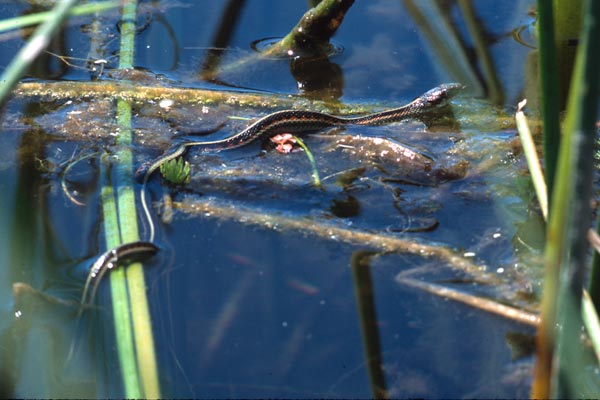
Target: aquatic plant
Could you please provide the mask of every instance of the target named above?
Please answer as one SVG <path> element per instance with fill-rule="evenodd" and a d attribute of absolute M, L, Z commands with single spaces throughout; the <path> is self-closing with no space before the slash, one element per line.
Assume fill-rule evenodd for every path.
<path fill-rule="evenodd" d="M 131 85 L 127 82 L 102 82 L 53 83 L 27 82 L 19 85 L 16 94 L 38 95 L 49 92 L 61 99 L 75 98 L 90 92 L 96 96 L 117 99 L 118 125 L 119 134 L 114 153 L 103 155 L 100 166 L 102 187 L 101 191 L 106 247 L 110 249 L 122 243 L 139 241 L 134 192 L 132 188 L 133 176 L 131 147 L 132 141 L 131 119 L 132 111 L 130 102 L 141 99 L 149 100 L 164 96 L 194 104 L 200 99 L 207 104 L 227 102 L 266 108 L 303 105 L 305 100 L 264 94 L 238 93 L 230 100 L 230 93 L 192 89 Z M 140 262 L 115 268 L 110 275 L 113 313 L 124 393 L 128 397 L 161 397 L 161 391 L 150 317 L 143 271 Z M 390 235 L 361 232 L 333 225 L 308 226 L 295 218 L 275 215 L 268 217 L 252 210 L 233 209 L 225 204 L 194 204 L 188 212 L 206 214 L 256 225 L 334 237 L 336 241 L 373 248 L 380 252 L 401 251 L 408 254 L 433 256 L 468 274 L 479 274 L 480 281 L 495 283 L 494 276 L 482 274 L 480 266 L 456 254 L 450 247 L 430 246 Z M 585 167 L 576 179 L 567 178 L 559 172 L 558 188 L 553 197 L 557 210 L 568 204 L 577 204 L 578 210 L 567 214 L 574 220 L 572 227 L 556 210 L 549 227 L 571 226 L 566 233 L 557 236 L 579 239 L 579 243 L 566 243 L 553 249 L 549 243 L 547 255 L 550 264 L 570 256 L 568 249 L 581 250 L 582 225 L 577 225 L 577 215 L 589 214 L 584 201 L 589 200 L 589 164 L 575 161 L 588 159 L 590 134 L 572 139 L 586 153 L 576 158 L 566 152 L 561 161 L 569 172 Z M 374 397 L 386 396 L 385 380 L 381 370 L 380 346 L 372 341 L 377 338 L 376 321 L 368 272 L 368 264 L 374 253 L 355 253 L 352 264 L 356 274 L 357 297 L 364 331 L 369 331 L 370 342 L 364 337 Z M 544 119 L 546 176 L 552 189 L 553 152 L 558 152 L 558 121 L 556 79 L 550 69 L 542 74 Z M 483 62 L 489 93 L 495 103 L 501 103 L 504 96 L 483 40 L 483 32 L 477 24 L 472 5 L 464 1 L 459 4 L 471 23 L 468 27 L 477 41 L 475 50 Z M 133 68 L 136 2 L 129 1 L 124 3 L 121 27 L 120 69 Z M 166 179 L 179 183 L 189 181 L 189 164 L 180 160 L 161 169 Z M 338 114 L 350 114 L 367 110 L 368 106 L 310 101 L 311 109 L 335 110 Z M 578 342 L 577 337 L 566 335 L 557 339 L 567 351 L 567 366 L 577 353 L 570 346 Z M 561 293 L 578 292 L 581 285 L 580 271 L 562 273 L 578 278 L 561 286 Z M 569 105 L 569 110 L 579 109 L 589 117 L 591 106 L 595 103 L 589 98 L 581 97 Z M 295 140 L 305 151 L 311 165 L 315 187 L 321 185 L 314 157 L 300 138 Z M 4 96 L 26 69 L 25 63 L 5 71 L 19 71 L 3 84 Z M 580 131 L 574 122 L 584 118 L 574 113 L 568 117 L 565 130 Z M 578 307 L 579 297 L 558 307 L 568 311 L 562 315 L 573 316 L 568 307 Z M 573 192 L 581 193 L 579 203 L 558 196 Z M 563 321 L 576 332 L 581 322 L 577 317 Z M 591 296 L 597 303 L 599 286 L 593 285 L 597 279 L 592 278 Z M 538 323 L 534 315 L 523 313 L 522 320 L 529 324 Z M 553 54 L 542 53 L 542 65 L 552 64 Z M 573 393 L 559 386 L 556 393 L 567 396 Z M 566 182 L 579 182 L 578 186 L 565 189 Z M 585 75 L 578 70 L 583 69 L 583 60 L 576 70 L 576 76 Z M 582 48 L 592 48 L 597 44 L 587 41 Z M 581 93 L 581 85 L 574 84 L 573 92 Z M 549 273 L 549 288 L 557 285 Z M 69 11 L 65 8 L 60 14 L 63 19 Z M 586 119 L 585 130 L 589 128 L 590 119 Z M 572 262 L 580 266 L 583 261 L 579 259 Z M 553 44 L 552 36 L 543 40 Z M 26 53 L 31 60 L 36 56 L 32 53 Z M 555 296 L 553 290 L 547 290 L 549 296 Z M 99 3 L 107 8 L 111 3 Z M 540 390 L 537 395 L 549 394 Z"/>
<path fill-rule="evenodd" d="M 548 177 L 551 194 L 545 255 L 546 273 L 542 306 L 542 322 L 538 333 L 537 344 L 538 349 L 532 398 L 563 397 L 584 397 L 597 395 L 583 383 L 586 358 L 579 338 L 583 324 L 581 299 L 583 294 L 585 272 L 588 265 L 588 235 L 594 164 L 593 150 L 596 133 L 596 114 L 600 84 L 600 59 L 597 53 L 600 43 L 600 2 L 584 0 L 582 12 L 582 32 L 580 38 L 567 101 L 567 114 L 562 128 L 563 134 L 558 151 L 557 165 L 549 165 L 550 173 L 556 168 L 556 179 Z M 539 1 L 540 16 L 540 36 L 545 39 L 540 40 L 542 92 L 544 120 L 544 133 L 548 136 L 545 141 L 549 159 L 546 164 L 553 162 L 553 155 L 557 150 L 558 115 L 557 81 L 552 81 L 557 75 L 557 65 L 552 48 L 555 44 L 553 37 L 552 10 L 549 2 Z M 596 287 L 597 273 L 593 270 L 591 286 Z M 587 333 L 597 332 L 597 327 L 592 327 Z M 562 79 L 569 79 L 563 68 Z"/>
<path fill-rule="evenodd" d="M 160 166 L 160 171 L 163 177 L 168 181 L 174 184 L 184 184 L 189 182 L 191 178 L 190 173 L 190 166 L 189 162 L 184 160 L 182 157 L 178 157 L 178 158 L 167 161 Z"/>

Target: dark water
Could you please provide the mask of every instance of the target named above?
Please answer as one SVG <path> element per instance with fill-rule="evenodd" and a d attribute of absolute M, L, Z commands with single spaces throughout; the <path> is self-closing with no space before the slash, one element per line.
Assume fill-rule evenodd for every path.
<path fill-rule="evenodd" d="M 189 154 L 194 179 L 187 186 L 175 188 L 155 177 L 149 186 L 155 202 L 167 191 L 180 206 L 170 224 L 158 223 L 160 253 L 144 265 L 163 391 L 166 397 L 370 397 L 372 392 L 351 261 L 369 252 L 365 262 L 371 274 L 376 328 L 381 347 L 382 369 L 388 393 L 394 397 L 523 397 L 529 394 L 531 356 L 514 359 L 506 337 L 532 334 L 533 329 L 403 285 L 399 274 L 414 270 L 417 278 L 507 301 L 522 301 L 520 294 L 534 292 L 540 284 L 531 268 L 537 255 L 535 206 L 519 155 L 510 146 L 515 130 L 503 119 L 527 91 L 528 49 L 515 41 L 511 31 L 529 22 L 530 1 L 472 2 L 491 67 L 486 68 L 486 55 L 475 51 L 472 27 L 465 24 L 464 13 L 454 2 L 371 1 L 354 3 L 334 40 L 338 52 L 323 63 L 307 65 L 285 59 L 253 59 L 252 42 L 285 35 L 307 9 L 307 3 L 259 1 L 141 2 L 134 62 L 145 74 L 139 84 L 207 88 L 252 93 L 273 93 L 343 103 L 397 106 L 444 82 L 460 81 L 468 88 L 453 104 L 456 121 L 427 127 L 419 122 L 377 128 L 349 127 L 335 134 L 390 138 L 434 157 L 445 169 L 465 160 L 469 162 L 466 178 L 434 181 L 404 171 L 400 178 L 358 156 L 331 149 L 330 137 L 307 137 L 324 182 L 324 190 L 313 188 L 308 161 L 302 151 L 283 156 L 273 151 L 263 153 L 257 145 L 215 155 Z M 22 97 L 12 101 L 4 112 L 0 142 L 0 192 L 2 216 L 0 352 L 2 394 L 21 397 L 122 396 L 111 323 L 109 284 L 100 285 L 98 312 L 89 311 L 77 321 L 72 306 L 60 302 L 79 300 L 87 269 L 105 248 L 99 197 L 101 152 L 112 150 L 110 102 Z M 95 49 L 88 33 L 91 18 L 76 18 L 52 46 L 52 52 L 69 56 L 70 67 L 51 55 L 44 56 L 28 76 L 29 81 L 110 79 L 117 64 L 118 32 L 114 14 L 106 16 L 94 38 L 102 44 Z M 134 147 L 136 167 L 166 149 L 174 130 L 210 128 L 230 115 L 252 117 L 270 111 L 214 104 L 198 122 L 201 107 L 163 116 L 152 103 L 135 105 L 134 127 L 144 136 Z M 498 288 L 470 283 L 479 277 L 451 268 L 449 261 L 379 248 L 327 233 L 327 227 L 409 240 L 447 249 L 474 262 L 505 283 Z M 246 217 L 191 212 L 185 204 L 217 204 L 216 209 L 248 209 Z M 23 42 L 22 36 L 2 36 L 1 64 L 5 66 Z M 367 168 L 349 185 L 335 184 L 336 177 L 358 165 Z M 15 16 L 30 8 L 26 4 L 0 3 L 3 17 Z M 90 71 L 85 59 L 107 59 L 104 71 Z M 218 54 L 217 74 L 209 74 L 208 60 Z M 224 136 L 248 122 L 229 121 Z M 267 224 L 249 216 L 257 214 L 280 218 Z M 316 229 L 292 228 L 291 221 L 303 221 Z M 90 119 L 78 125 L 69 121 L 82 113 Z M 27 284 L 32 290 L 15 291 L 16 282 Z M 72 159 L 86 156 L 79 162 L 65 172 Z M 60 186 L 64 176 L 69 189 Z"/>

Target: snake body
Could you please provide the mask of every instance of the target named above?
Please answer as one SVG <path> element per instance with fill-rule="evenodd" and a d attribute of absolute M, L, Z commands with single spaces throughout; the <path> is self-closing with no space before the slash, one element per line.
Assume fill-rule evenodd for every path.
<path fill-rule="evenodd" d="M 340 117 L 328 114 L 312 111 L 286 110 L 273 113 L 261 118 L 238 133 L 224 139 L 211 141 L 188 141 L 175 146 L 155 160 L 144 171 L 141 193 L 141 203 L 150 227 L 149 242 L 138 241 L 124 244 L 116 247 L 106 252 L 99 257 L 91 268 L 86 281 L 80 303 L 79 317 L 87 303 L 88 293 L 91 289 L 90 302 L 93 300 L 99 283 L 103 275 L 118 263 L 128 257 L 156 253 L 159 249 L 154 243 L 154 227 L 145 196 L 147 182 L 151 176 L 163 163 L 185 154 L 188 148 L 193 146 L 198 147 L 203 151 L 211 151 L 215 152 L 240 147 L 261 138 L 267 138 L 280 133 L 301 133 L 315 131 L 331 127 L 353 124 L 358 125 L 381 125 L 421 116 L 437 108 L 445 105 L 463 86 L 456 83 L 447 83 L 434 88 L 401 107 L 357 117 Z M 97 281 L 91 287 L 93 280 Z"/>
<path fill-rule="evenodd" d="M 233 135 L 223 139 L 211 141 L 188 141 L 174 146 L 139 171 L 143 176 L 141 195 L 142 205 L 150 225 L 150 243 L 154 238 L 154 227 L 151 220 L 145 197 L 145 187 L 152 174 L 164 163 L 183 155 L 192 146 L 206 152 L 216 152 L 240 147 L 248 144 L 258 139 L 270 137 L 280 133 L 297 133 L 312 132 L 336 126 L 353 125 L 364 125 L 375 126 L 420 117 L 434 110 L 447 104 L 448 100 L 455 96 L 464 86 L 458 83 L 447 83 L 438 86 L 428 91 L 407 104 L 401 107 L 356 117 L 341 117 L 315 111 L 287 110 L 280 111 L 264 116 L 241 131 Z"/>
<path fill-rule="evenodd" d="M 88 292 L 91 286 L 91 293 L 89 300 L 90 305 L 95 296 L 99 283 L 106 272 L 116 266 L 118 262 L 122 262 L 129 257 L 139 256 L 145 254 L 154 254 L 159 250 L 157 246 L 150 242 L 135 241 L 135 242 L 125 243 L 107 251 L 98 257 L 90 269 L 84 287 L 79 309 L 78 316 L 82 313 L 84 306 L 88 305 Z M 96 281 L 92 288 L 91 285 L 94 280 Z"/>

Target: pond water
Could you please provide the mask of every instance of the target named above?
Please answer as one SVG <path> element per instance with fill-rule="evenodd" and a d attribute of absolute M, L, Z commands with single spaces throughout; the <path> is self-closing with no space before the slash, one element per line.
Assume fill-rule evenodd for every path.
<path fill-rule="evenodd" d="M 315 61 L 258 56 L 254 49 L 285 35 L 307 10 L 307 2 L 239 1 L 140 2 L 138 13 L 134 72 L 118 72 L 119 25 L 117 12 L 72 19 L 30 72 L 23 87 L 4 109 L 0 139 L 0 192 L 2 219 L 0 248 L 0 394 L 16 397 L 122 397 L 123 391 L 111 315 L 109 280 L 101 281 L 94 307 L 77 316 L 77 306 L 89 268 L 106 249 L 101 189 L 116 146 L 115 98 L 120 90 L 100 85 L 128 79 L 140 95 L 133 104 L 134 169 L 163 153 L 173 143 L 218 128 L 210 139 L 226 137 L 246 127 L 249 120 L 283 108 L 312 109 L 343 115 L 398 107 L 443 82 L 461 82 L 466 88 L 445 107 L 422 119 L 375 127 L 350 125 L 303 136 L 323 185 L 316 187 L 311 163 L 301 148 L 286 155 L 258 143 L 219 153 L 203 153 L 192 147 L 185 157 L 192 165 L 190 183 L 171 185 L 156 172 L 146 188 L 160 252 L 143 263 L 162 392 L 165 397 L 370 397 L 377 386 L 393 397 L 524 397 L 529 391 L 532 356 L 527 350 L 534 328 L 430 293 L 414 285 L 415 281 L 442 286 L 535 311 L 539 285 L 540 218 L 518 145 L 511 115 L 517 102 L 529 93 L 534 60 L 530 48 L 515 39 L 515 31 L 529 24 L 533 1 L 463 2 L 372 0 L 353 4 L 334 38 L 335 52 Z M 28 33 L 3 33 L 0 65 L 5 66 L 23 44 Z M 207 89 L 222 96 L 210 101 L 202 91 L 198 101 L 159 103 L 187 89 Z M 3 19 L 33 11 L 33 5 L 2 1 L 0 11 Z M 134 179 L 141 240 L 147 240 L 150 228 L 138 200 L 143 186 Z M 396 148 L 423 161 L 389 158 Z M 162 94 L 143 100 L 147 88 L 157 88 Z"/>

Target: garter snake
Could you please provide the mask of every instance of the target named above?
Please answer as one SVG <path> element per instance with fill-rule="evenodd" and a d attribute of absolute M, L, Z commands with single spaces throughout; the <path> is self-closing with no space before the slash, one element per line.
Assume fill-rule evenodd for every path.
<path fill-rule="evenodd" d="M 76 318 L 78 320 L 87 306 L 91 305 L 95 297 L 96 292 L 103 276 L 107 271 L 115 267 L 119 263 L 133 260 L 144 255 L 154 255 L 159 249 L 155 244 L 148 242 L 136 241 L 120 245 L 107 251 L 98 257 L 90 269 L 85 283 Z M 66 358 L 67 362 L 72 359 L 75 352 L 75 343 L 72 342 Z M 88 301 L 88 294 L 91 289 L 91 293 Z"/>
<path fill-rule="evenodd" d="M 146 167 L 137 172 L 143 174 L 141 197 L 142 206 L 150 226 L 150 242 L 154 241 L 154 229 L 145 199 L 145 187 L 150 177 L 162 164 L 185 154 L 188 148 L 193 146 L 197 147 L 202 151 L 209 151 L 216 152 L 241 147 L 260 138 L 267 138 L 280 133 L 295 133 L 312 132 L 331 127 L 349 125 L 368 125 L 372 126 L 381 125 L 422 116 L 437 108 L 444 106 L 464 85 L 457 83 L 447 83 L 433 88 L 402 107 L 392 109 L 356 117 L 341 117 L 314 111 L 288 110 L 279 111 L 266 115 L 236 134 L 223 139 L 211 141 L 187 141 L 172 147 Z"/>
<path fill-rule="evenodd" d="M 159 250 L 157 246 L 149 242 L 136 241 L 120 245 L 103 253 L 94 263 L 90 269 L 84 287 L 79 309 L 78 316 L 82 313 L 83 309 L 87 304 L 88 292 L 93 281 L 96 281 L 91 289 L 91 294 L 89 297 L 89 303 L 92 303 L 99 284 L 104 274 L 110 269 L 116 266 L 118 262 L 123 262 L 126 258 L 147 254 L 149 255 L 154 254 Z"/>

